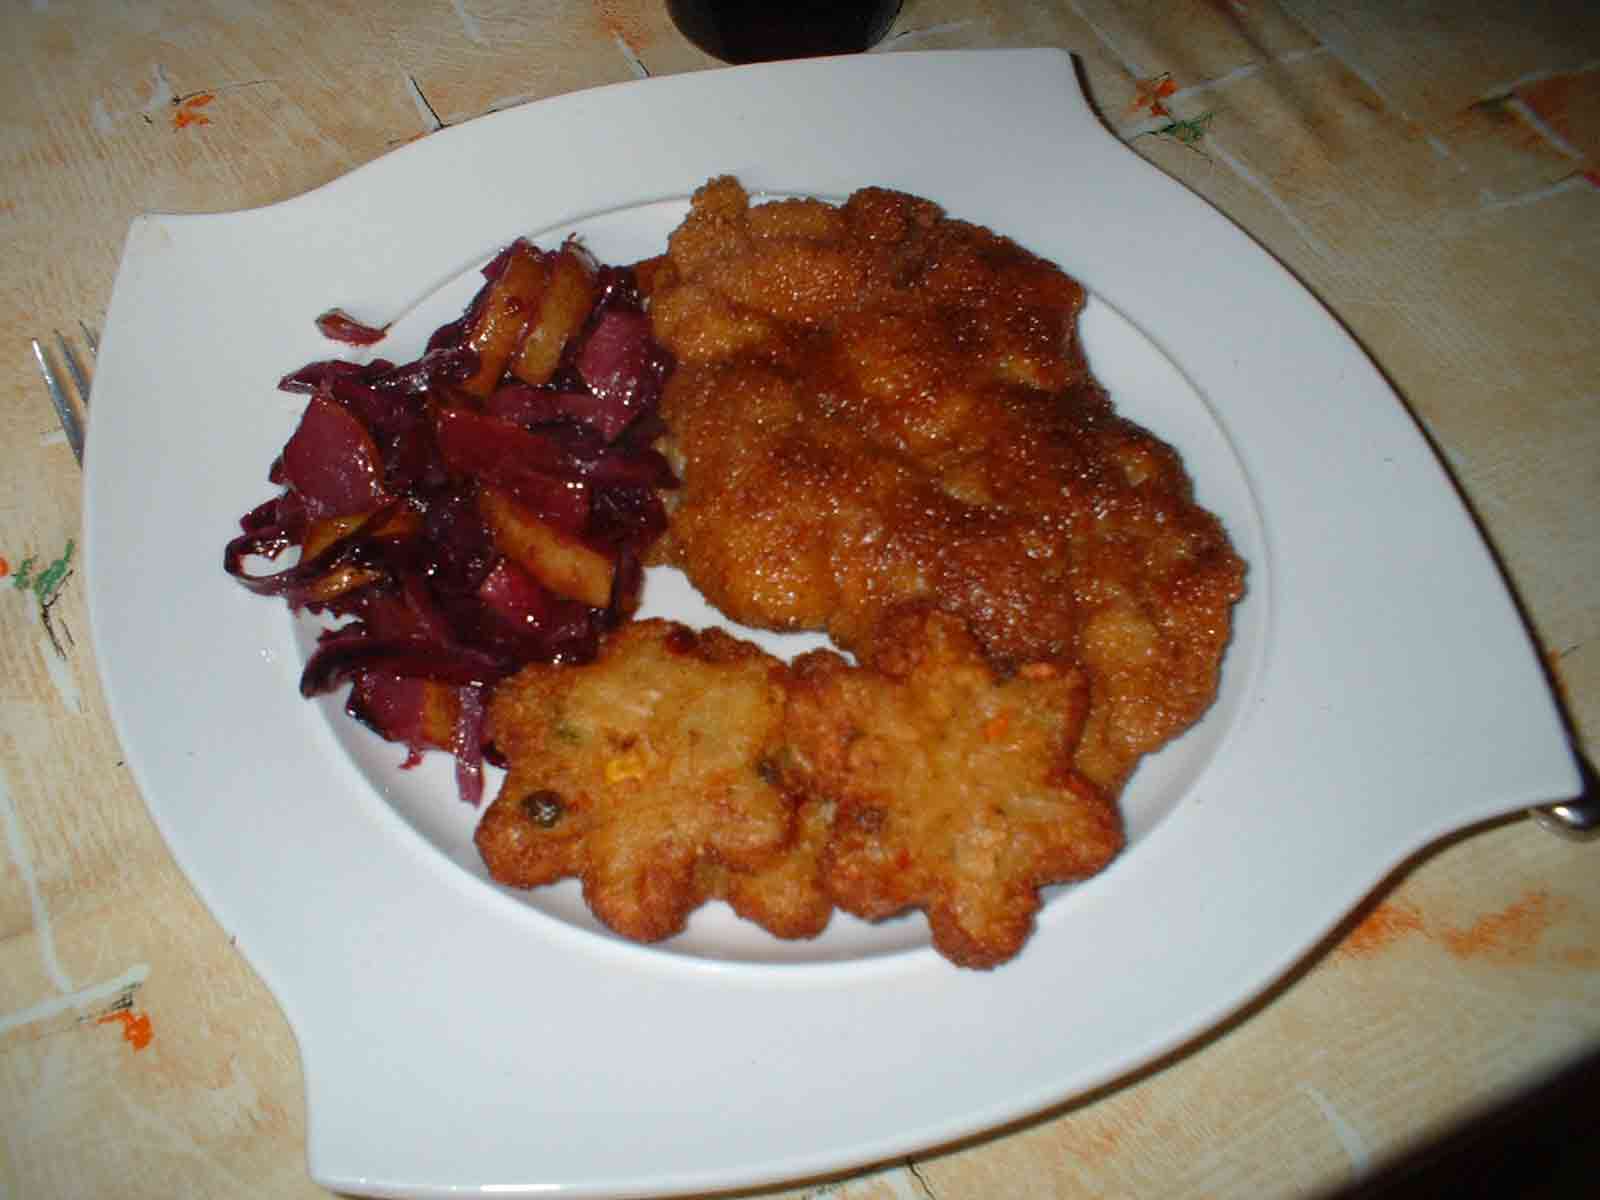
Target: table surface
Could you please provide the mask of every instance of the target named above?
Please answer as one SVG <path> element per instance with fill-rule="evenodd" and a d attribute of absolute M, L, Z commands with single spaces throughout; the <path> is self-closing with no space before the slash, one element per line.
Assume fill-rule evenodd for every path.
<path fill-rule="evenodd" d="M 62 332 L 78 344 L 103 321 L 128 220 L 142 211 L 225 211 L 294 197 L 410 140 L 499 108 L 609 82 L 717 67 L 673 29 L 659 0 L 401 0 L 381 5 L 183 0 L 134 5 L 37 0 L 0 11 L 0 215 L 8 250 L 0 271 L 0 429 L 0 705 L 0 1196 L 310 1196 L 300 1066 L 293 1036 L 272 998 L 176 870 L 129 777 L 99 689 L 76 560 L 81 480 L 34 366 L 27 339 Z M 1052 45 L 1075 53 L 1098 113 L 1134 150 L 1211 201 L 1281 259 L 1359 339 L 1425 429 L 1493 545 L 1520 600 L 1581 747 L 1600 737 L 1600 6 L 1574 0 L 1528 5 L 1482 0 L 1056 0 L 908 0 L 880 53 L 933 48 Z M 868 1198 L 1018 1195 L 1301 1196 L 1356 1184 L 1600 1047 L 1600 845 L 1574 844 L 1521 817 L 1464 833 L 1410 861 L 1279 987 L 1224 1028 L 1132 1079 L 1005 1131 L 835 1181 L 796 1181 L 780 1194 Z"/>

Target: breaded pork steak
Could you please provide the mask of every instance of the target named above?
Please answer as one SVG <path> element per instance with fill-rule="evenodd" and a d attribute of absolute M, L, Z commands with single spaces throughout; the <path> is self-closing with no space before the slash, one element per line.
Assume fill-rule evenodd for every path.
<path fill-rule="evenodd" d="M 839 207 L 804 199 L 752 205 L 738 181 L 725 177 L 705 184 L 647 281 L 654 334 L 678 359 L 660 408 L 669 433 L 659 442 L 683 483 L 666 497 L 671 524 L 653 556 L 681 568 L 721 611 L 742 624 L 779 630 L 819 629 L 870 665 L 884 652 L 885 619 L 906 602 L 926 602 L 964 622 L 997 671 L 1045 661 L 1084 674 L 1091 699 L 1074 767 L 1114 795 L 1139 760 L 1196 720 L 1213 698 L 1244 570 L 1217 519 L 1197 505 L 1178 453 L 1151 433 L 1118 416 L 1089 371 L 1076 336 L 1084 289 L 1057 267 L 987 229 L 948 218 L 934 203 L 883 189 L 864 188 Z"/>

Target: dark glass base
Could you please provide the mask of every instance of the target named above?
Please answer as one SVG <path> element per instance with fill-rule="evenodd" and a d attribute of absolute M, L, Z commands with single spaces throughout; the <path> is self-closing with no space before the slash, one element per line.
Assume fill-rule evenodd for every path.
<path fill-rule="evenodd" d="M 682 33 L 707 53 L 729 63 L 742 63 L 854 53 L 871 48 L 887 33 L 901 6 L 901 0 L 667 0 L 668 12 Z"/>

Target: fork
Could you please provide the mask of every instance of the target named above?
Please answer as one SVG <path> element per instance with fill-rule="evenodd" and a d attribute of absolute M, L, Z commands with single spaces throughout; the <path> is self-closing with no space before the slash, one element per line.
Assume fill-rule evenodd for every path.
<path fill-rule="evenodd" d="M 1577 760 L 1583 790 L 1579 796 L 1563 802 L 1532 808 L 1530 812 L 1535 821 L 1552 833 L 1572 840 L 1587 841 L 1600 837 L 1600 777 L 1584 755 L 1578 753 Z"/>
<path fill-rule="evenodd" d="M 76 406 L 64 389 L 48 355 L 38 339 L 31 339 L 31 347 L 67 441 L 81 467 L 84 443 L 83 419 L 79 416 L 77 404 L 82 406 L 86 418 L 90 394 L 90 384 L 78 357 L 67 340 L 58 330 L 55 335 L 61 357 L 65 364 L 78 398 Z M 91 356 L 98 355 L 98 337 L 81 319 L 78 323 Z"/>

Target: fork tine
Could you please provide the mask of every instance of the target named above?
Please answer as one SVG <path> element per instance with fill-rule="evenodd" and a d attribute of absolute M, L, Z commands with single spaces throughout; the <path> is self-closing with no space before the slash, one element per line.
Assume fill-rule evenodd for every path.
<path fill-rule="evenodd" d="M 97 358 L 99 350 L 99 336 L 80 318 L 78 323 L 91 354 Z"/>
<path fill-rule="evenodd" d="M 30 339 L 33 351 L 69 445 L 80 465 L 82 461 L 83 445 L 82 429 L 77 416 L 63 390 L 42 346 L 37 339 Z"/>
<path fill-rule="evenodd" d="M 56 338 L 62 355 L 77 391 L 79 399 L 85 409 L 89 408 L 90 392 L 89 383 L 77 357 L 67 341 L 58 330 Z"/>

